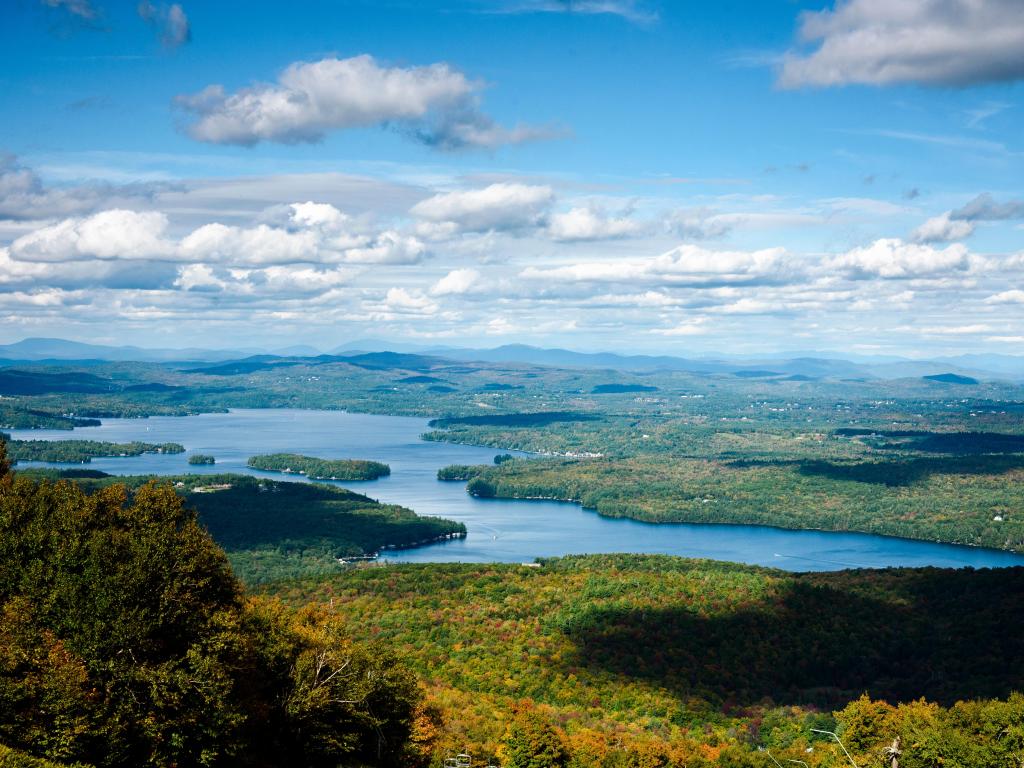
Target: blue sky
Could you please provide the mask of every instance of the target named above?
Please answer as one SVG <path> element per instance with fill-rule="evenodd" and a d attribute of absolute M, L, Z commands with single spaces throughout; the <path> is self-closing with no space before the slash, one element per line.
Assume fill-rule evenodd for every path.
<path fill-rule="evenodd" d="M 0 120 L 0 302 L 4 341 L 39 335 L 160 345 L 311 343 L 324 349 L 367 335 L 423 343 L 487 345 L 515 342 L 684 354 L 821 349 L 920 355 L 967 351 L 1020 352 L 1024 338 L 1024 163 L 1020 80 L 1024 75 L 1024 12 L 1014 0 L 847 0 L 843 2 L 672 2 L 612 0 L 452 0 L 448 2 L 307 2 L 285 10 L 280 3 L 16 0 L 0 35 Z"/>

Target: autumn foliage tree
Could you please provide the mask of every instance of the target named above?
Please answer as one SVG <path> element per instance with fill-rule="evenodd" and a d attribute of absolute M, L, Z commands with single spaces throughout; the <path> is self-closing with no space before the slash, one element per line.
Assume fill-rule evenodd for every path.
<path fill-rule="evenodd" d="M 34 482 L 11 474 L 0 445 L 0 632 L 0 744 L 41 758 L 99 766 L 336 765 L 399 765 L 403 756 L 419 698 L 416 681 L 385 647 L 351 642 L 339 620 L 313 608 L 295 613 L 275 603 L 246 601 L 224 555 L 170 487 L 150 483 L 130 495 L 118 484 L 88 495 L 71 483 Z"/>

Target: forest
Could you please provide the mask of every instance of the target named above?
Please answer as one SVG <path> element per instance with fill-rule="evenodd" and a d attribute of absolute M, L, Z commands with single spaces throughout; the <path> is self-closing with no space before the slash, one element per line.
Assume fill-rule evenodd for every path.
<path fill-rule="evenodd" d="M 1024 569 L 985 570 L 897 569 L 798 574 L 730 564 L 658 556 L 610 555 L 543 560 L 541 566 L 435 564 L 367 567 L 322 579 L 268 585 L 264 591 L 293 605 L 322 604 L 346 616 L 354 637 L 379 639 L 395 647 L 427 684 L 428 699 L 446 714 L 442 743 L 452 750 L 468 747 L 480 755 L 507 754 L 509 729 L 528 712 L 526 726 L 552 740 L 562 758 L 537 765 L 608 766 L 770 766 L 764 748 L 782 759 L 801 759 L 813 766 L 840 766 L 846 759 L 812 727 L 840 732 L 861 766 L 882 766 L 881 751 L 900 735 L 906 748 L 900 766 L 1012 766 L 1024 753 L 1024 677 L 1024 629 L 1019 608 L 1024 589 Z"/>
<path fill-rule="evenodd" d="M 353 481 L 374 480 L 391 474 L 389 465 L 372 461 L 349 459 L 325 459 L 286 453 L 277 453 L 250 457 L 247 462 L 249 467 L 266 471 L 301 474 L 313 480 L 346 480 Z"/>
<path fill-rule="evenodd" d="M 423 765 L 429 760 L 420 732 L 431 722 L 415 677 L 386 644 L 352 640 L 341 617 L 315 606 L 292 610 L 273 599 L 246 596 L 223 554 L 169 484 L 147 483 L 129 495 L 124 485 L 113 484 L 88 494 L 74 484 L 11 476 L 0 448 L 0 682 L 0 764 L 7 766 L 79 765 L 100 768 L 239 765 L 252 766 Z"/>

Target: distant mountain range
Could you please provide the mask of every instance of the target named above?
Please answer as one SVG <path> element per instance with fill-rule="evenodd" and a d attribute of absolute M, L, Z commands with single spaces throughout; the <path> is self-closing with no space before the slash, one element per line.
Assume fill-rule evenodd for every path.
<path fill-rule="evenodd" d="M 607 352 L 587 353 L 555 348 L 550 349 L 514 344 L 487 349 L 414 345 L 367 339 L 352 342 L 333 349 L 326 356 L 313 346 L 299 345 L 269 350 L 245 348 L 238 349 L 166 348 L 149 349 L 133 346 L 107 346 L 50 338 L 29 338 L 13 344 L 0 345 L 0 361 L 132 361 L 161 363 L 182 362 L 247 365 L 275 360 L 314 358 L 323 361 L 367 355 L 356 364 L 369 364 L 370 360 L 399 361 L 410 354 L 461 361 L 509 363 L 632 371 L 671 370 L 698 373 L 732 374 L 748 378 L 796 377 L 800 379 L 885 379 L 928 377 L 939 383 L 953 383 L 959 379 L 1024 381 L 1024 356 L 974 354 L 925 360 L 894 357 L 849 357 L 823 352 L 757 357 L 730 356 L 686 358 L 674 356 L 628 355 Z"/>
<path fill-rule="evenodd" d="M 145 348 L 134 346 L 115 346 L 99 345 L 53 338 L 28 338 L 15 343 L 0 346 L 0 359 L 23 361 L 64 360 L 134 361 L 139 362 L 170 362 L 187 361 L 208 362 L 225 361 L 267 352 L 267 350 L 250 348 L 226 349 L 184 348 Z M 321 353 L 315 348 L 303 345 L 271 350 L 272 354 L 283 355 L 316 355 Z"/>

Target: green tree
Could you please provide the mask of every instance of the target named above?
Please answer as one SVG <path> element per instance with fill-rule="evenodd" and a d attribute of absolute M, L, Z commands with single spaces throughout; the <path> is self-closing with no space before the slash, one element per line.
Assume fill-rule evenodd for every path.
<path fill-rule="evenodd" d="M 568 763 L 569 755 L 560 735 L 542 714 L 532 706 L 524 705 L 517 708 L 507 730 L 503 743 L 503 763 L 506 768 L 560 768 Z"/>

